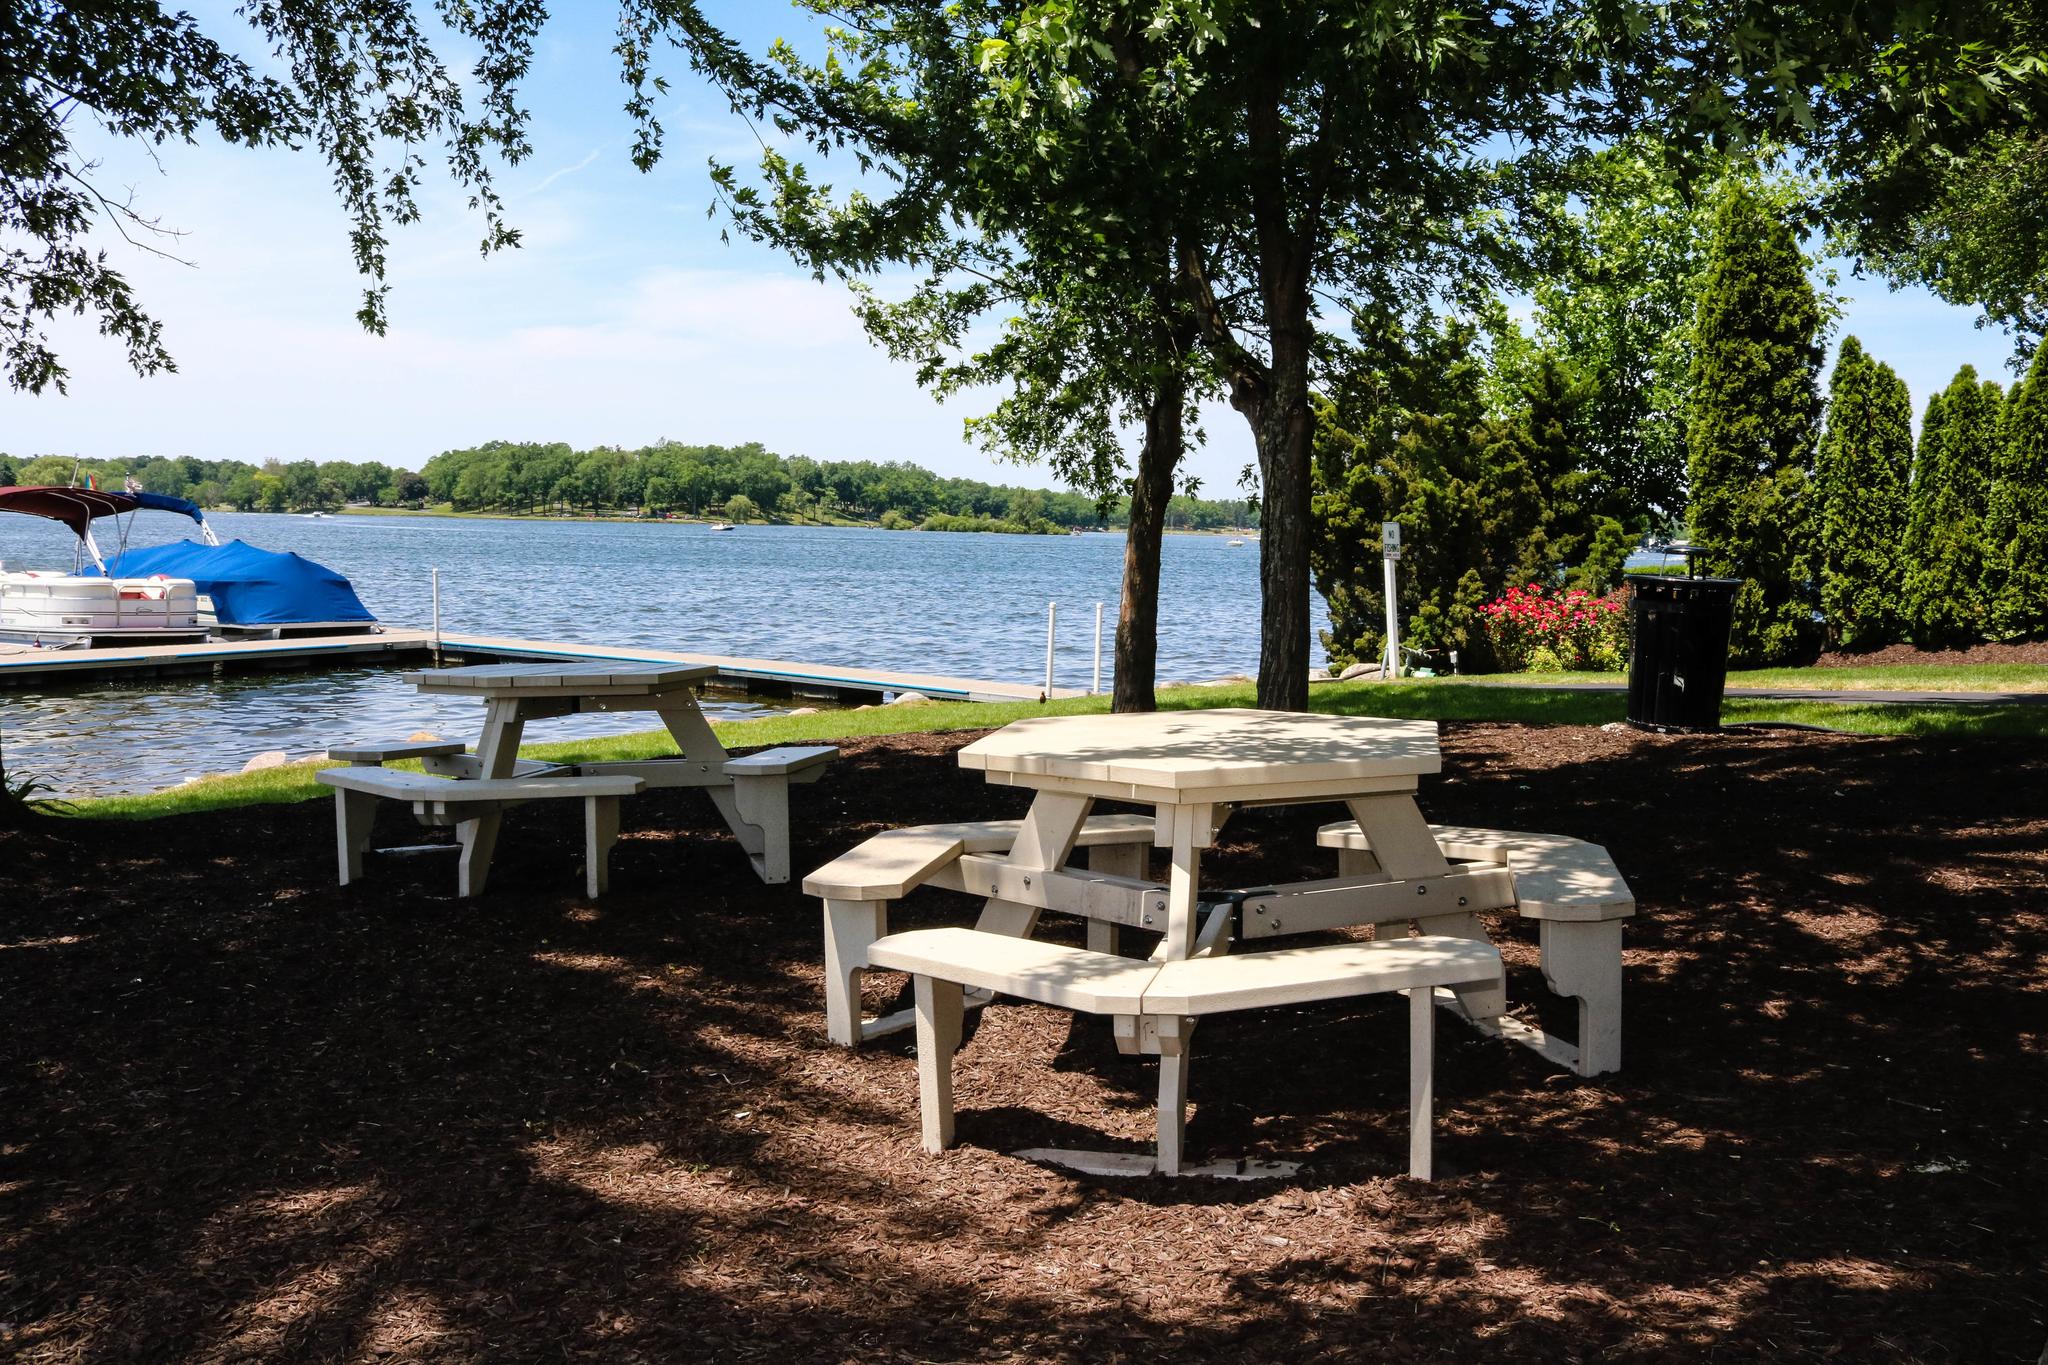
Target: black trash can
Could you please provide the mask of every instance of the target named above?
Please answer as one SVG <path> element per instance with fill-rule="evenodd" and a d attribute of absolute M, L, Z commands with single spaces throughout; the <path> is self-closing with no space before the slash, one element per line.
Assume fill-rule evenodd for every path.
<path fill-rule="evenodd" d="M 1744 580 L 1656 575 L 1628 575 L 1633 592 L 1633 642 L 1630 662 L 1627 721 L 1635 727 L 1659 731 L 1714 731 L 1719 729 L 1734 598 Z"/>

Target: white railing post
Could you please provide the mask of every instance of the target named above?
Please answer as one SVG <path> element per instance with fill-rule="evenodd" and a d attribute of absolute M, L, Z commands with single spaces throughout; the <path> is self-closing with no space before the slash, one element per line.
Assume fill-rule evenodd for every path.
<path fill-rule="evenodd" d="M 434 667 L 439 668 L 442 660 L 440 591 L 440 576 L 438 568 L 432 568 L 431 573 L 432 605 L 432 626 Z"/>
<path fill-rule="evenodd" d="M 1386 620 L 1386 654 L 1382 671 L 1383 680 L 1399 680 L 1401 673 L 1400 631 L 1396 576 L 1396 566 L 1401 553 L 1401 539 L 1399 523 L 1382 523 L 1383 558 L 1383 591 Z"/>
<path fill-rule="evenodd" d="M 1057 605 L 1056 600 L 1048 602 L 1044 696 L 1049 700 L 1053 687 L 1056 611 Z"/>
<path fill-rule="evenodd" d="M 1104 603 L 1098 601 L 1095 605 L 1093 678 L 1090 695 L 1101 694 L 1102 659 L 1102 628 Z"/>

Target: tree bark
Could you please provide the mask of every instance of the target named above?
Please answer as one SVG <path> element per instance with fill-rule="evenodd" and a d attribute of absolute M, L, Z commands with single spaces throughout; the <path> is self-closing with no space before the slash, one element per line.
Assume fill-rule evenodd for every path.
<path fill-rule="evenodd" d="M 1251 417 L 1264 490 L 1261 505 L 1261 654 L 1256 697 L 1260 708 L 1293 711 L 1308 710 L 1310 556 L 1310 471 L 1314 425 L 1309 399 L 1309 331 L 1305 317 L 1274 327 L 1268 389 Z"/>
<path fill-rule="evenodd" d="M 1115 670 L 1112 707 L 1115 712 L 1148 712 L 1156 709 L 1157 624 L 1160 569 L 1164 521 L 1171 496 L 1173 476 L 1184 452 L 1184 414 L 1186 387 L 1184 372 L 1177 365 L 1166 371 L 1148 409 L 1144 441 L 1132 493 L 1115 648 Z"/>

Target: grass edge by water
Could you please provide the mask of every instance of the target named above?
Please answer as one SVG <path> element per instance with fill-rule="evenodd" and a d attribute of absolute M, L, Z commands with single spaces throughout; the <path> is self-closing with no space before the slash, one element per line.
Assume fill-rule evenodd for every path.
<path fill-rule="evenodd" d="M 1623 719 L 1622 694 L 1545 691 L 1514 685 L 1440 680 L 1394 683 L 1324 683 L 1311 688 L 1311 709 L 1336 714 L 1551 725 L 1599 725 Z M 1109 709 L 1109 697 L 1095 696 L 1048 702 L 983 703 L 955 702 L 831 711 L 722 723 L 713 727 L 728 748 L 823 742 L 880 735 L 994 728 L 1030 716 L 1101 713 Z M 1933 705 L 1923 706 L 1823 701 L 1774 701 L 1734 698 L 1724 706 L 1724 722 L 1809 725 L 1864 734 L 1928 737 L 2048 739 L 2048 707 Z M 73 816 L 101 819 L 140 819 L 313 799 L 329 793 L 313 776 L 328 761 L 314 760 L 246 773 L 215 775 L 152 793 L 77 800 L 62 808 Z M 525 745 L 523 756 L 553 761 L 592 761 L 656 757 L 675 752 L 666 732 L 657 731 Z M 1158 697 L 1163 710 L 1253 706 L 1251 685 L 1166 689 Z"/>

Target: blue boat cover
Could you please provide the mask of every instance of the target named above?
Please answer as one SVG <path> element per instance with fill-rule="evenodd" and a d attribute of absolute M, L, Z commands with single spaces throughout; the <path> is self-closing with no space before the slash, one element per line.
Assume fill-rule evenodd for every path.
<path fill-rule="evenodd" d="M 115 577 L 146 577 L 157 575 L 194 580 L 198 592 L 211 597 L 217 621 L 229 625 L 256 626 L 335 622 L 374 622 L 347 579 L 336 571 L 292 553 L 262 550 L 237 539 L 214 547 L 191 541 L 130 549 L 107 559 L 108 572 Z M 97 577 L 97 568 L 88 566 L 83 573 Z"/>

